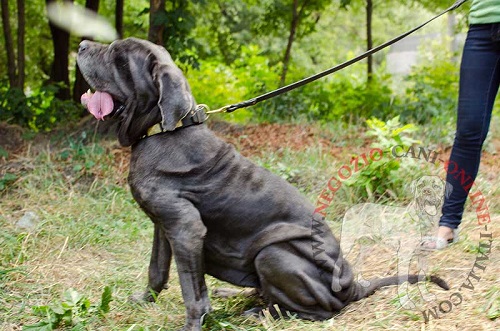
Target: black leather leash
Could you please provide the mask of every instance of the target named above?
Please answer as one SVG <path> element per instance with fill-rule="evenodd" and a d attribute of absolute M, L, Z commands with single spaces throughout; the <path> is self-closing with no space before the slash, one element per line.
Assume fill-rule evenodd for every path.
<path fill-rule="evenodd" d="M 406 32 L 376 47 L 371 49 L 360 55 L 350 60 L 314 75 L 264 94 L 259 96 L 236 104 L 229 105 L 216 110 L 207 111 L 208 114 L 213 113 L 225 112 L 229 113 L 241 108 L 248 107 L 282 94 L 307 84 L 338 71 L 355 63 L 389 46 L 408 36 L 436 19 L 449 12 L 454 10 L 467 1 L 468 0 L 457 0 L 453 5 L 439 14 L 422 24 L 413 29 Z"/>

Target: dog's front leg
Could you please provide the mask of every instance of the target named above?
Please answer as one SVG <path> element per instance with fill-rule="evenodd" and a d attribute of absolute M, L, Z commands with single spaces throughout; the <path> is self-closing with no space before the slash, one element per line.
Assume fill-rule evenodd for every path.
<path fill-rule="evenodd" d="M 172 254 L 172 250 L 165 234 L 160 225 L 155 223 L 154 228 L 154 235 L 150 263 L 148 273 L 148 286 L 146 291 L 134 294 L 131 298 L 133 301 L 142 302 L 154 302 L 161 291 L 165 288 L 168 281 Z"/>
<path fill-rule="evenodd" d="M 207 313 L 211 311 L 211 309 L 204 277 L 203 254 L 203 243 L 206 232 L 206 229 L 201 220 L 197 220 L 186 222 L 179 222 L 172 228 L 170 224 L 167 234 L 172 247 L 178 271 L 182 294 L 186 308 L 186 323 L 182 331 L 201 331 L 202 318 Z"/>

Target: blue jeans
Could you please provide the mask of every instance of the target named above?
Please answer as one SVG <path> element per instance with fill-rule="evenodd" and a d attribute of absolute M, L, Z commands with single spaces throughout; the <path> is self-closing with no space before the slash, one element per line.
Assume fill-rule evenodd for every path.
<path fill-rule="evenodd" d="M 500 82 L 500 23 L 480 24 L 470 26 L 464 48 L 460 71 L 460 81 L 457 120 L 456 134 L 449 162 L 446 181 L 454 188 L 446 193 L 442 210 L 442 216 L 438 225 L 455 229 L 460 225 L 464 209 L 464 205 L 472 183 L 477 176 L 483 143 L 488 133 L 493 106 Z"/>

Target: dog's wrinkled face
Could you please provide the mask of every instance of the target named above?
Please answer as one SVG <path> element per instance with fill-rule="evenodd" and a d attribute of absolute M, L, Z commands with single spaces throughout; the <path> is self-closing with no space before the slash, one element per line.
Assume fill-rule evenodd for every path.
<path fill-rule="evenodd" d="M 174 130 L 177 123 L 183 116 L 196 106 L 188 84 L 182 73 L 172 60 L 169 54 L 164 48 L 144 40 L 130 38 L 122 40 L 118 40 L 108 45 L 87 41 L 81 43 L 78 51 L 77 62 L 81 72 L 86 80 L 95 92 L 88 92 L 82 95 L 82 102 L 97 119 L 102 120 L 106 118 L 119 116 L 122 122 L 120 141 L 123 145 L 131 144 L 133 139 L 126 139 L 127 135 L 135 136 L 133 130 L 144 130 L 134 127 L 134 119 L 142 118 L 142 122 L 146 122 L 145 117 L 149 116 L 157 116 L 159 111 L 163 128 L 168 131 Z"/>
<path fill-rule="evenodd" d="M 440 210 L 442 204 L 445 191 L 445 186 L 443 180 L 436 176 L 423 176 L 415 181 L 414 185 L 413 192 L 415 196 L 415 200 L 420 211 L 422 211 L 431 216 L 435 216 Z"/>

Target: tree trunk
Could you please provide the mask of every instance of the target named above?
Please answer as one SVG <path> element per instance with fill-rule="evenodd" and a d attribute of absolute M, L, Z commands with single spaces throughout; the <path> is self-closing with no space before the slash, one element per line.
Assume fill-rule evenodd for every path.
<path fill-rule="evenodd" d="M 10 22 L 10 17 L 8 0 L 1 0 L 1 11 L 3 32 L 5 40 L 5 46 L 7 58 L 7 65 L 9 82 L 11 89 L 17 85 L 16 72 L 16 64 L 15 59 L 14 44 L 10 27 L 9 20 Z"/>
<path fill-rule="evenodd" d="M 73 93 L 72 98 L 75 102 L 80 103 L 81 95 L 85 93 L 90 87 L 83 77 L 77 65 L 76 64 L 75 76 L 75 80 L 73 88 Z M 99 5 L 99 0 L 86 0 L 86 8 L 87 8 L 97 13 Z M 85 110 L 82 115 L 86 115 L 87 113 Z"/>
<path fill-rule="evenodd" d="M 166 0 L 150 0 L 150 13 L 149 22 L 150 24 L 148 34 L 148 40 L 159 45 L 164 45 L 163 32 L 163 24 L 157 24 L 157 18 L 160 13 L 165 10 Z"/>
<path fill-rule="evenodd" d="M 25 79 L 25 7 L 24 0 L 17 0 L 18 20 L 17 45 L 17 87 L 24 91 Z"/>
<path fill-rule="evenodd" d="M 294 0 L 293 3 L 292 21 L 291 19 L 290 29 L 287 46 L 285 52 L 283 60 L 283 67 L 280 79 L 279 85 L 280 87 L 285 85 L 289 64 L 291 56 L 291 51 L 293 43 L 295 39 L 296 32 L 300 17 L 299 18 L 298 5 L 298 0 Z"/>
<path fill-rule="evenodd" d="M 372 26 L 373 8 L 373 1 L 371 0 L 366 0 L 366 18 L 367 46 L 367 50 L 369 50 L 373 48 Z M 370 55 L 367 58 L 367 84 L 371 83 L 372 79 L 373 71 L 373 57 L 374 56 Z"/>
<path fill-rule="evenodd" d="M 62 85 L 56 95 L 56 97 L 62 100 L 69 100 L 71 96 L 69 85 L 69 67 L 68 69 L 69 62 L 68 58 L 69 52 L 69 33 L 61 29 L 49 22 L 49 25 L 52 37 L 54 53 L 54 60 L 51 68 L 50 79 L 50 83 L 57 83 Z M 46 0 L 47 5 L 55 0 Z M 69 2 L 74 2 L 71 0 L 66 0 Z"/>
<path fill-rule="evenodd" d="M 118 35 L 120 39 L 123 38 L 123 24 L 124 0 L 116 0 L 115 15 L 115 25 Z"/>

